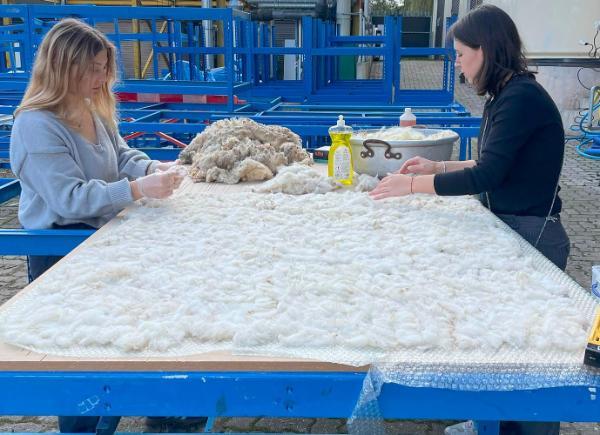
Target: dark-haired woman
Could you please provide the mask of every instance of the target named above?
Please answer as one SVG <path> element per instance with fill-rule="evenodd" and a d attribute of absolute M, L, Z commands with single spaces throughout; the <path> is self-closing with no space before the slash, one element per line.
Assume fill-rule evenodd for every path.
<path fill-rule="evenodd" d="M 407 160 L 399 171 L 383 179 L 370 195 L 375 199 L 419 193 L 443 195 L 460 195 L 479 194 L 483 205 L 487 207 L 563 271 L 566 267 L 570 246 L 568 237 L 560 221 L 561 201 L 558 195 L 558 185 L 564 154 L 564 133 L 560 113 L 549 95 L 527 69 L 520 38 L 514 23 L 504 11 L 492 5 L 483 5 L 473 10 L 454 25 L 450 30 L 456 52 L 456 64 L 481 95 L 487 95 L 478 142 L 478 160 L 437 162 L 418 157 Z"/>
<path fill-rule="evenodd" d="M 443 195 L 459 195 L 480 194 L 481 202 L 561 269 L 565 270 L 570 246 L 568 237 L 560 221 L 561 201 L 558 195 L 558 185 L 564 154 L 564 133 L 560 114 L 552 99 L 527 69 L 520 38 L 514 22 L 504 11 L 492 5 L 483 5 L 473 10 L 454 25 L 450 31 L 456 53 L 456 64 L 480 95 L 487 95 L 478 142 L 478 160 L 437 162 L 418 157 L 407 160 L 398 172 L 383 179 L 370 194 L 375 199 L 419 193 Z M 553 435 L 559 433 L 560 423 L 530 422 L 501 422 L 501 434 Z"/>

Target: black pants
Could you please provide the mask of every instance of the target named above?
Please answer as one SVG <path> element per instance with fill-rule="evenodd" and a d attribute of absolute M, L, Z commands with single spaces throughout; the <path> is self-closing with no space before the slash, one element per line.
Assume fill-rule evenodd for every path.
<path fill-rule="evenodd" d="M 570 250 L 570 241 L 561 222 L 558 214 L 553 216 L 546 224 L 540 238 L 540 233 L 544 224 L 545 218 L 533 216 L 498 215 L 498 217 L 526 240 L 533 246 L 539 238 L 536 248 L 548 259 L 563 271 L 566 269 L 567 261 Z M 560 423 L 556 422 L 524 422 L 502 421 L 500 425 L 500 433 L 503 435 L 558 435 L 560 431 Z"/>
<path fill-rule="evenodd" d="M 29 283 L 36 279 L 64 257 L 62 256 L 27 256 L 28 273 Z M 51 229 L 83 229 L 94 230 L 95 228 L 85 224 L 74 224 L 62 226 L 54 224 Z"/>
<path fill-rule="evenodd" d="M 538 243 L 536 249 L 563 271 L 566 269 L 567 261 L 570 250 L 570 241 L 560 220 L 560 215 L 557 214 L 552 216 L 545 226 Z M 545 218 L 534 216 L 521 216 L 497 214 L 498 217 L 533 246 L 536 242 L 544 224 Z"/>
<path fill-rule="evenodd" d="M 100 417 L 62 416 L 58 416 L 59 430 L 62 433 L 92 433 L 111 435 L 115 432 L 121 417 L 112 416 L 110 417 Z"/>

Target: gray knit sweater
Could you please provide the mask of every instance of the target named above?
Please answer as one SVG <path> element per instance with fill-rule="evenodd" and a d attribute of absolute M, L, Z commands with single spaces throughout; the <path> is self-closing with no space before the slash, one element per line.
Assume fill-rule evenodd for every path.
<path fill-rule="evenodd" d="M 20 180 L 22 189 L 19 207 L 19 219 L 24 228 L 31 229 L 51 228 L 53 224 L 62 225 L 82 223 L 98 228 L 133 201 L 129 181 L 145 175 L 153 161 L 140 151 L 129 148 L 121 137 L 103 124 L 98 116 L 94 117 L 98 144 L 93 144 L 76 132 L 68 127 L 52 112 L 40 110 L 32 110 L 19 113 L 14 122 L 10 142 L 10 160 L 12 170 Z"/>

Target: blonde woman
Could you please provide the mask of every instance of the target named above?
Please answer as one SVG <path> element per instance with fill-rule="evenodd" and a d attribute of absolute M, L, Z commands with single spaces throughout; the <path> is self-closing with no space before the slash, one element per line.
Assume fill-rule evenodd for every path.
<path fill-rule="evenodd" d="M 126 206 L 141 197 L 164 198 L 169 196 L 182 180 L 175 171 L 166 171 L 173 163 L 162 163 L 150 160 L 143 152 L 129 148 L 118 134 L 115 110 L 115 99 L 111 89 L 116 77 L 115 47 L 102 33 L 84 23 L 74 19 L 65 19 L 56 24 L 48 33 L 39 47 L 29 84 L 21 104 L 17 110 L 11 136 L 10 151 L 11 168 L 21 181 L 22 191 L 19 207 L 19 220 L 26 229 L 69 228 L 98 228 Z M 59 257 L 29 257 L 30 279 L 34 279 L 56 262 Z"/>
<path fill-rule="evenodd" d="M 56 24 L 46 35 L 38 50 L 30 82 L 20 106 L 16 111 L 10 145 L 11 168 L 20 180 L 22 188 L 19 207 L 19 222 L 28 229 L 67 228 L 99 228 L 127 205 L 142 197 L 167 198 L 179 185 L 183 177 L 175 171 L 167 171 L 172 164 L 150 160 L 143 152 L 129 148 L 118 134 L 115 110 L 115 99 L 111 89 L 116 77 L 115 47 L 102 33 L 78 20 L 66 19 Z M 59 425 L 62 432 L 95 432 L 98 417 L 59 417 Z M 28 260 L 30 279 L 35 279 L 61 258 L 32 256 Z M 112 417 L 103 423 L 116 426 L 119 417 Z"/>

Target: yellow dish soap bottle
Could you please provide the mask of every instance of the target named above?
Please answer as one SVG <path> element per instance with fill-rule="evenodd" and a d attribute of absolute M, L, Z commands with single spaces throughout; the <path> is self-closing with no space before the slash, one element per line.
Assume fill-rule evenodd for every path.
<path fill-rule="evenodd" d="M 335 181 L 345 185 L 351 185 L 353 176 L 353 163 L 352 152 L 350 144 L 350 140 L 353 131 L 352 127 L 345 125 L 344 117 L 340 114 L 336 125 L 329 128 L 329 134 L 331 138 L 332 144 L 329 151 L 328 158 L 328 176 L 333 178 Z"/>

